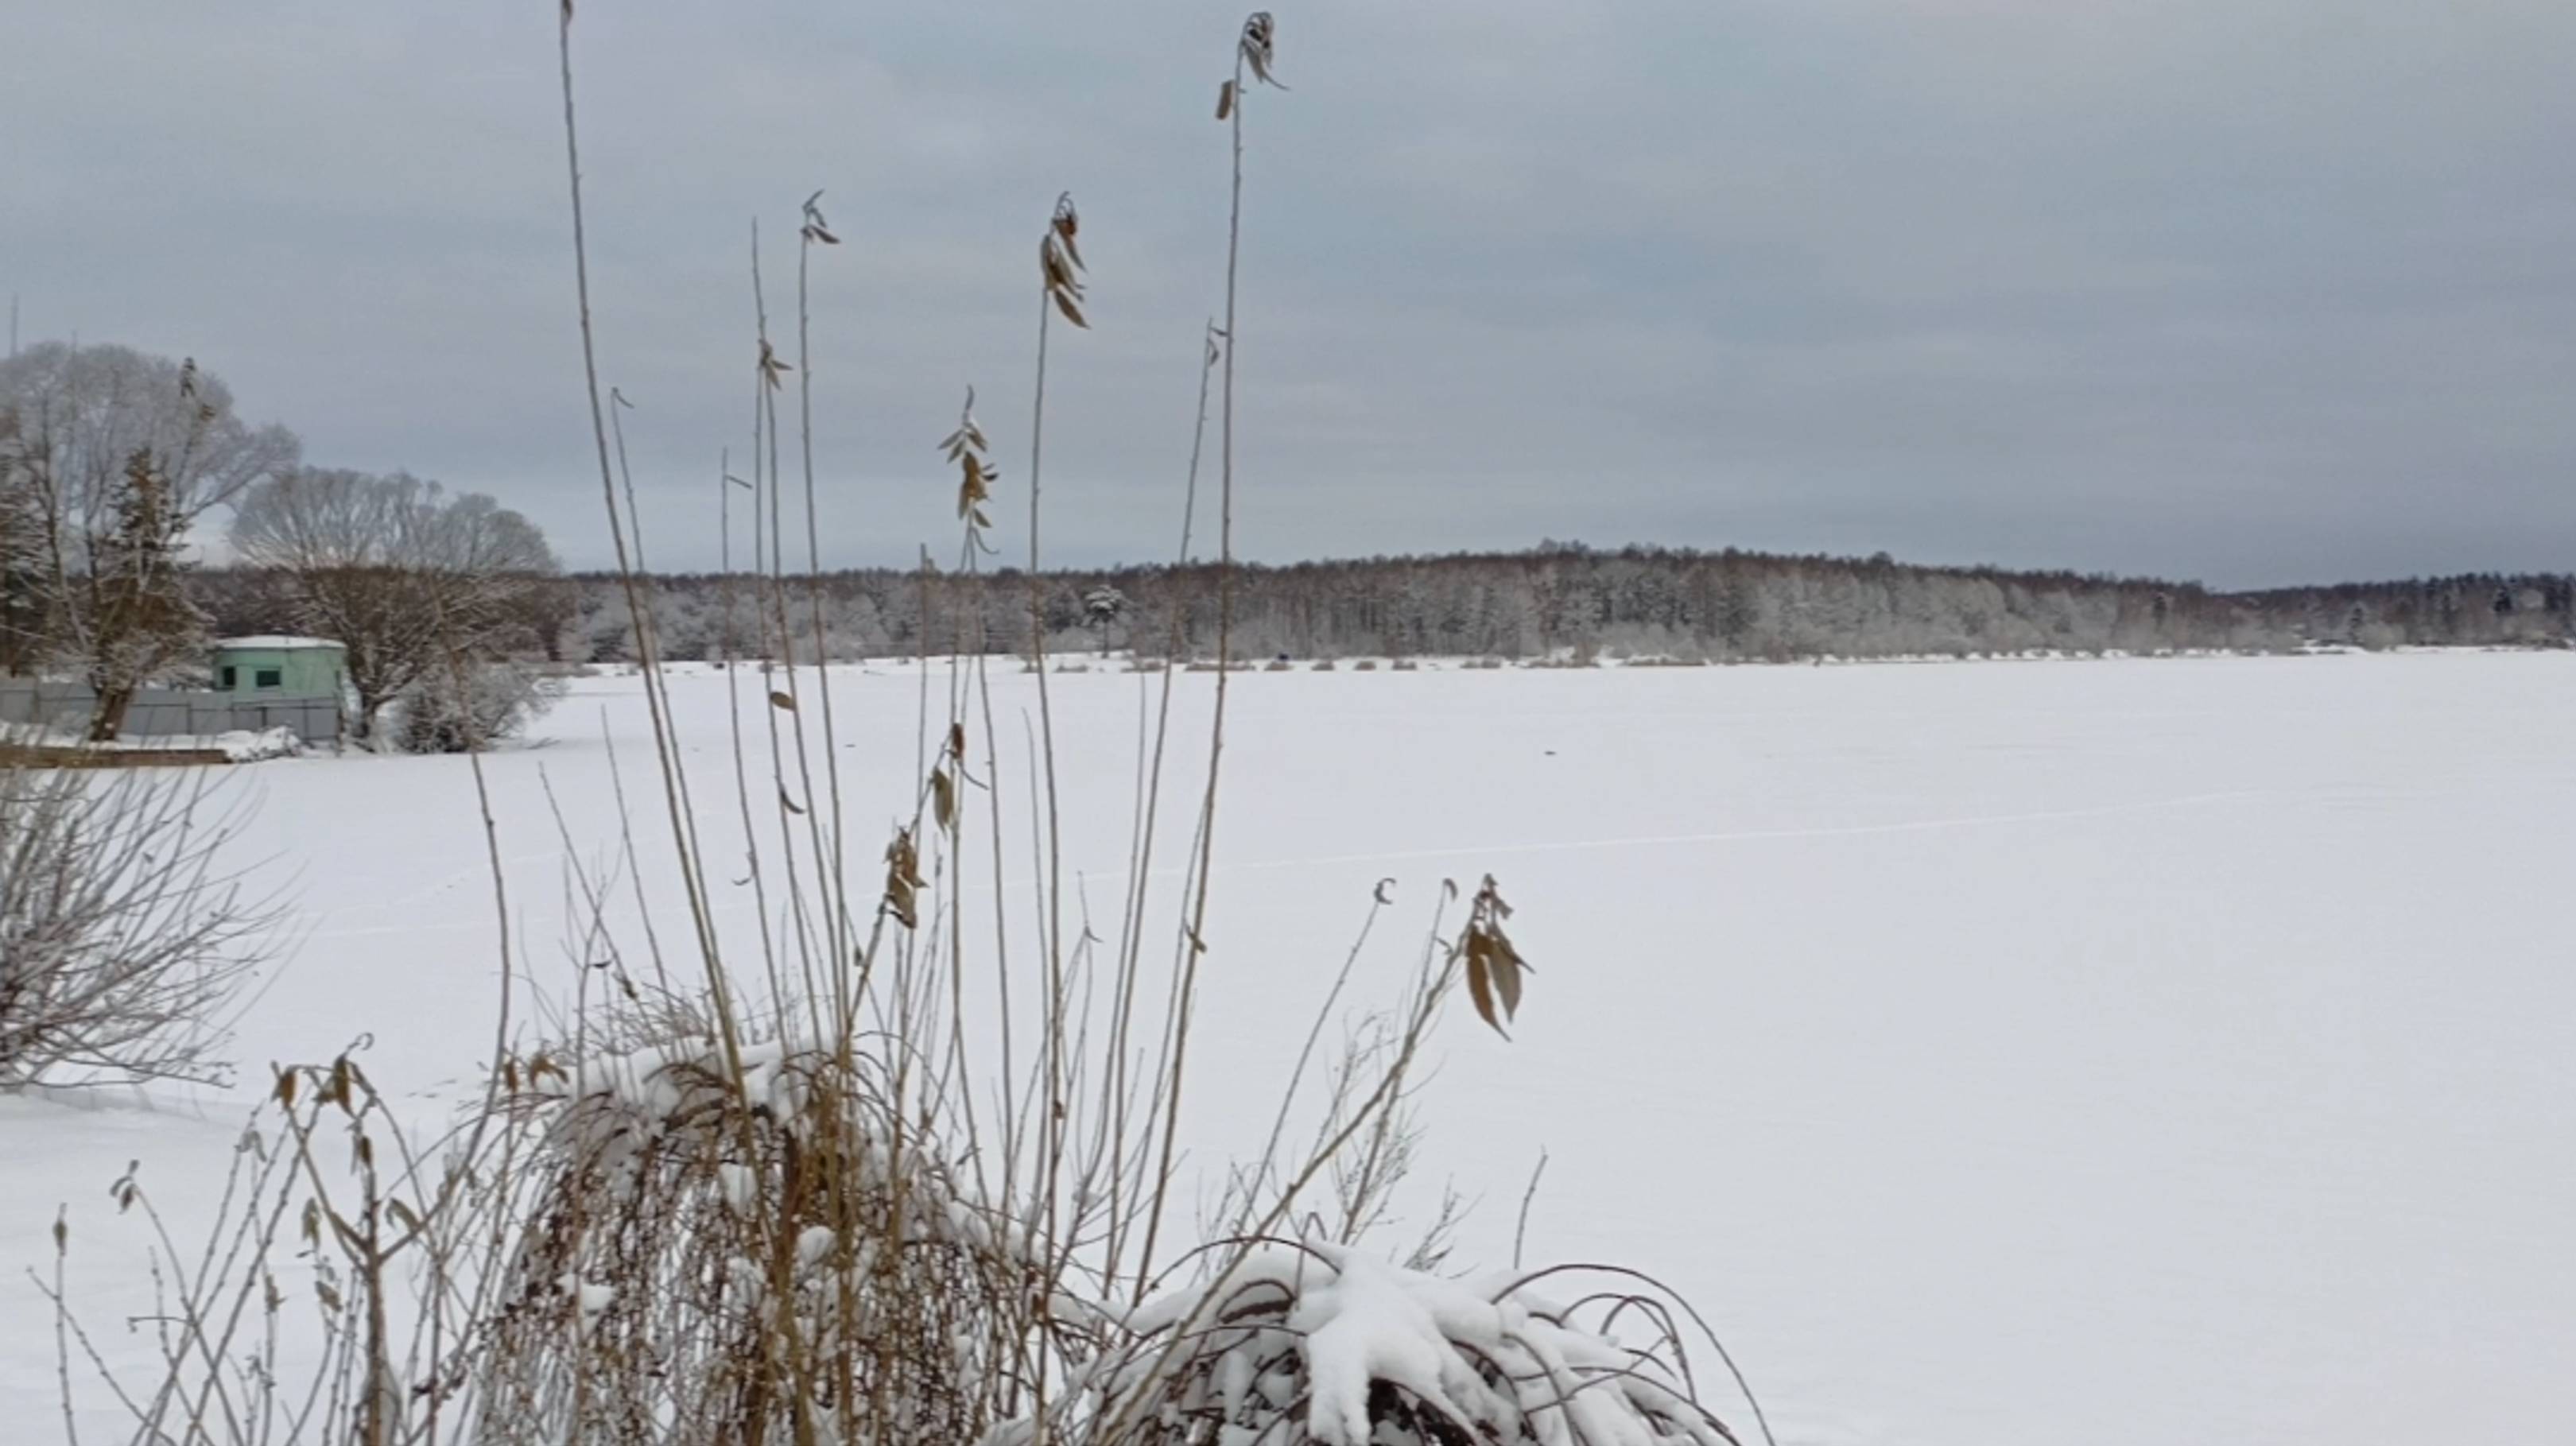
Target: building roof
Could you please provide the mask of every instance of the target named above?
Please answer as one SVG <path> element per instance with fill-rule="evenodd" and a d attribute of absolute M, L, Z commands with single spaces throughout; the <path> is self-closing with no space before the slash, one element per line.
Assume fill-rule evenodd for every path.
<path fill-rule="evenodd" d="M 280 635 L 258 635 L 215 640 L 213 646 L 219 650 L 291 651 L 324 649 L 345 650 L 344 644 L 337 641 L 317 638 Z"/>

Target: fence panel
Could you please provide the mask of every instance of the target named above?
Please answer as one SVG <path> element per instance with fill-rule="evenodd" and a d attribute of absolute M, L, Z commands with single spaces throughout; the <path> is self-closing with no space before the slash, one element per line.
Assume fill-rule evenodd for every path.
<path fill-rule="evenodd" d="M 134 737 L 201 736 L 237 730 L 258 731 L 283 726 L 307 743 L 336 743 L 341 737 L 341 711 L 335 699 L 241 699 L 215 693 L 160 689 L 139 689 L 127 712 L 124 733 Z M 95 708 L 95 694 L 83 684 L 0 678 L 0 722 L 40 726 L 60 732 L 85 728 Z"/>

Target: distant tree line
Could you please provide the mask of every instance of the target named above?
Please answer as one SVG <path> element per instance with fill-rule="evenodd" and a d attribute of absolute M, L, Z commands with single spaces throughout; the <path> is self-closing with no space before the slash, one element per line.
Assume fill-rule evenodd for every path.
<path fill-rule="evenodd" d="M 1471 656 L 1518 660 L 1637 656 L 1716 661 L 2214 650 L 2272 651 L 2319 643 L 2358 646 L 2567 645 L 2575 632 L 2576 578 L 2491 574 L 2229 593 L 2186 583 L 2071 573 L 1903 565 L 1882 554 L 1864 559 L 1641 547 L 1607 550 L 1549 543 L 1528 552 L 1245 566 L 1237 573 L 1233 652 L 1247 658 Z M 980 576 L 865 568 L 783 580 L 803 648 L 814 598 L 822 600 L 825 647 L 836 660 L 988 648 L 1025 654 L 1030 619 L 1024 575 L 1006 568 Z M 1216 652 L 1217 572 L 1211 565 L 1066 570 L 1045 575 L 1041 608 L 1050 655 L 1127 652 L 1142 658 L 1207 658 Z M 508 632 L 517 647 L 559 662 L 620 663 L 636 658 L 626 592 L 607 574 L 571 574 L 515 595 Z M 760 581 L 748 575 L 677 574 L 654 577 L 644 591 L 663 653 L 676 661 L 756 657 Z M 282 579 L 255 571 L 208 571 L 193 576 L 200 604 L 234 631 L 267 627 L 285 596 Z"/>
<path fill-rule="evenodd" d="M 388 704 L 443 686 L 459 696 L 408 711 L 439 737 L 472 734 L 482 704 L 520 691 L 484 675 L 506 659 L 615 664 L 638 658 L 627 590 L 608 574 L 562 574 L 538 530 L 491 499 L 407 477 L 308 468 L 292 432 L 241 422 L 221 381 L 194 366 L 117 347 L 43 344 L 0 365 L 0 672 L 82 676 L 99 698 L 94 736 L 114 737 L 135 688 L 195 666 L 208 636 L 311 632 L 345 644 L 361 738 Z M 1549 543 L 1527 551 L 1244 566 L 1236 574 L 1233 652 L 1244 658 L 1468 656 L 1527 661 L 1638 655 L 1696 661 L 2282 649 L 2306 645 L 2567 645 L 2576 630 L 2576 581 L 2564 574 L 2487 574 L 2230 593 L 2155 579 L 1979 567 L 1923 567 L 1890 559 Z M 745 573 L 658 575 L 640 589 L 664 657 L 684 661 L 758 657 L 784 591 L 798 650 L 809 648 L 818 604 L 823 648 L 836 660 L 1031 647 L 1026 577 L 1009 567 L 978 575 L 878 568 L 766 580 Z M 1048 572 L 1036 611 L 1049 652 L 1201 660 L 1217 651 L 1219 571 L 1199 563 Z M 224 508 L 237 565 L 210 569 L 193 561 Z"/>

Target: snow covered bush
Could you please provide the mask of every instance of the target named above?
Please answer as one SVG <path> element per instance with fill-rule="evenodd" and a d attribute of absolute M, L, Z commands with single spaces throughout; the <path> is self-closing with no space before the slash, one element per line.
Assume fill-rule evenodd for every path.
<path fill-rule="evenodd" d="M 154 1079 L 221 1081 L 228 1067 L 215 1058 L 224 1004 L 258 959 L 256 939 L 270 921 L 216 858 L 239 819 L 212 799 L 213 786 L 200 769 L 44 770 L 0 766 L 0 1090 L 34 1083 L 133 1082 Z"/>
<path fill-rule="evenodd" d="M 413 753 L 456 753 L 480 749 L 518 735 L 561 695 L 562 682 L 514 664 L 486 663 L 468 666 L 460 686 L 454 670 L 441 669 L 408 688 L 401 697 L 397 737 L 403 751 Z"/>
<path fill-rule="evenodd" d="M 1121 1320 L 1122 1339 L 1085 1373 L 1087 1428 L 1069 1434 L 1084 1446 L 1195 1446 L 1202 1441 L 1297 1446 L 1736 1446 L 1740 1438 L 1698 1401 L 1683 1322 L 1688 1309 L 1622 1272 L 1572 1307 L 1544 1298 L 1532 1288 L 1556 1272 L 1462 1281 L 1392 1265 L 1361 1250 L 1320 1241 L 1258 1241 L 1211 1280 L 1168 1292 Z M 1645 1344 L 1632 1348 L 1613 1334 L 1623 1321 Z"/>

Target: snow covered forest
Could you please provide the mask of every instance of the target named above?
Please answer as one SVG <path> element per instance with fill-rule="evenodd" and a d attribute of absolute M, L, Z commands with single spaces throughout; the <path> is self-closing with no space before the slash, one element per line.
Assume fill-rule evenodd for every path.
<path fill-rule="evenodd" d="M 1238 655 L 1310 657 L 1474 656 L 1516 659 L 1590 655 L 1781 661 L 1814 657 L 1969 656 L 2042 651 L 2281 650 L 2319 642 L 2363 647 L 2565 645 L 2576 632 L 2576 576 L 2484 574 L 2233 593 L 2153 579 L 1907 565 L 1882 554 L 1864 559 L 1549 543 L 1529 552 L 1240 566 L 1236 578 Z M 892 569 L 834 571 L 822 578 L 829 649 L 836 660 L 915 654 L 926 639 L 930 652 L 1025 650 L 1029 611 L 1024 580 L 1011 568 L 973 578 Z M 1219 572 L 1213 564 L 1051 572 L 1045 597 L 1050 652 L 1129 651 L 1144 657 L 1213 655 Z M 531 654 L 565 662 L 626 663 L 636 658 L 627 600 L 612 574 L 571 574 L 528 600 L 519 644 Z M 654 578 L 652 605 L 666 657 L 695 661 L 758 653 L 747 575 L 683 574 Z M 194 574 L 191 583 L 221 632 L 278 631 L 290 608 L 282 577 L 217 568 Z"/>

